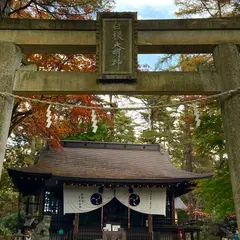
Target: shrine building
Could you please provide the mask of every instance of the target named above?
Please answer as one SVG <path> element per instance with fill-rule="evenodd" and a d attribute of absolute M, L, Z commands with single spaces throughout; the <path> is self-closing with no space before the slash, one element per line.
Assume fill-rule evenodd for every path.
<path fill-rule="evenodd" d="M 22 229 L 27 226 L 31 229 L 37 225 L 47 216 L 51 216 L 50 228 L 50 240 L 70 239 L 93 240 L 97 239 L 160 240 L 185 239 L 184 235 L 189 234 L 192 239 L 200 239 L 200 227 L 191 221 L 183 222 L 176 218 L 176 199 L 181 196 L 193 190 L 196 185 L 195 180 L 210 177 L 210 174 L 199 174 L 178 169 L 170 161 L 168 153 L 158 144 L 129 144 L 65 140 L 61 142 L 63 148 L 59 150 L 51 149 L 47 147 L 42 150 L 38 164 L 20 168 L 8 169 L 10 177 L 24 200 L 25 206 L 25 216 L 20 218 L 19 227 Z M 109 235 L 120 234 L 121 238 L 105 238 Z"/>

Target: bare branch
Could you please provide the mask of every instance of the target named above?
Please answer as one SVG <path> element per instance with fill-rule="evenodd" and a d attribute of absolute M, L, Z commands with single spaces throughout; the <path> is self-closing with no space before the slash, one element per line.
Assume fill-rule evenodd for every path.
<path fill-rule="evenodd" d="M 29 7 L 33 2 L 33 0 L 30 0 L 27 4 L 21 7 L 10 12 L 8 15 L 9 16 L 15 13 L 17 13 Z"/>
<path fill-rule="evenodd" d="M 210 10 L 207 6 L 203 0 L 200 0 L 202 4 L 208 13 L 209 13 L 211 17 L 215 17 L 214 16 L 210 11 Z"/>
<path fill-rule="evenodd" d="M 32 114 L 32 111 L 30 110 L 28 111 L 23 114 L 25 115 L 17 119 L 13 122 L 12 123 L 9 129 L 8 136 L 9 137 L 13 130 L 19 123 L 23 122 L 23 120 L 27 117 Z"/>

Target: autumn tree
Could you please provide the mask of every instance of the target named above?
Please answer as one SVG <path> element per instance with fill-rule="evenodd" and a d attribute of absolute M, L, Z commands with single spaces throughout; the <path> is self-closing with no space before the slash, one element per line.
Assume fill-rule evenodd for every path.
<path fill-rule="evenodd" d="M 54 19 L 85 19 L 92 18 L 93 14 L 99 11 L 108 11 L 112 7 L 113 1 L 111 0 L 1 0 L 0 5 L 0 17 L 31 17 L 43 19 L 43 18 Z"/>
<path fill-rule="evenodd" d="M 190 0 L 186 1 L 180 0 L 174 0 L 175 3 L 178 9 L 176 11 L 176 15 L 180 17 L 197 17 L 195 16 L 204 17 L 213 17 L 211 18 L 219 17 L 234 16 L 238 13 L 239 5 L 236 0 L 236 2 L 228 0 Z M 207 55 L 205 54 L 181 54 L 178 58 L 178 62 L 176 65 L 177 68 L 182 71 L 198 71 L 199 66 L 204 63 L 211 63 L 213 62 L 211 53 Z M 186 131 L 189 133 L 187 134 L 190 138 L 194 131 L 190 132 L 190 127 L 186 126 Z M 187 118 L 187 110 L 185 110 L 185 114 Z M 191 159 L 191 158 L 188 152 L 189 157 L 187 158 Z M 188 95 L 186 98 L 189 99 Z M 190 166 L 192 164 L 189 164 L 189 168 Z M 192 151 L 187 151 L 190 152 Z"/>
<path fill-rule="evenodd" d="M 65 108 L 53 105 L 52 109 L 52 115 L 53 123 L 50 129 L 46 127 L 46 110 L 48 105 L 40 104 L 29 101 L 24 101 L 17 99 L 14 106 L 9 136 L 14 130 L 22 135 L 23 129 L 27 130 L 29 136 L 36 136 L 48 138 L 53 145 L 57 147 L 60 139 L 86 129 L 91 121 L 91 111 L 85 109 L 75 108 Z M 77 20 L 92 19 L 96 11 L 108 11 L 112 5 L 112 1 L 88 1 L 84 0 L 68 1 L 51 1 L 30 0 L 28 1 L 4 1 L 1 7 L 2 11 L 2 15 L 7 15 L 11 17 L 23 18 L 60 19 L 72 19 Z M 27 66 L 31 64 L 36 64 L 39 71 L 94 71 L 95 67 L 95 55 L 72 54 L 68 55 L 58 54 L 32 54 L 30 55 L 25 55 L 22 62 L 23 66 Z M 71 105 L 76 104 L 91 106 L 101 106 L 101 102 L 99 97 L 87 95 L 83 96 L 78 96 L 30 96 L 36 99 L 54 102 L 67 103 Z M 98 119 L 108 119 L 107 114 L 103 111 L 97 111 Z M 79 121 L 85 122 L 80 129 Z"/>
<path fill-rule="evenodd" d="M 221 118 L 221 114 L 218 101 L 210 101 L 200 105 L 200 111 L 201 125 L 192 132 L 192 140 L 194 143 L 194 148 L 199 160 L 202 159 L 202 165 L 204 168 L 208 168 L 206 164 L 212 160 L 214 168 L 213 169 L 213 179 L 200 181 L 196 192 L 198 200 L 200 201 L 203 208 L 213 216 L 213 222 L 217 218 L 223 221 L 223 219 L 234 212 L 234 208 L 231 185 L 229 170 L 227 164 L 227 156 L 225 148 L 225 142 Z M 176 15 L 180 17 L 208 17 L 212 18 L 221 17 L 230 17 L 239 16 L 240 12 L 238 1 L 218 0 L 188 0 L 190 1 L 175 0 L 177 7 Z M 194 66 L 207 62 L 209 64 L 213 64 L 212 55 L 207 55 L 200 54 L 196 55 L 180 55 L 178 63 L 182 70 L 187 71 L 190 69 L 191 71 L 198 70 Z"/>
<path fill-rule="evenodd" d="M 92 133 L 92 111 L 89 109 L 76 107 L 75 105 L 80 105 L 88 107 L 100 107 L 105 105 L 105 102 L 97 96 L 91 95 L 60 95 L 56 96 L 50 95 L 45 95 L 37 96 L 25 96 L 37 100 L 50 102 L 47 105 L 36 101 L 26 100 L 16 98 L 13 109 L 9 133 L 10 141 L 14 145 L 8 144 L 4 164 L 3 175 L 0 186 L 0 235 L 12 230 L 16 223 L 16 217 L 10 227 L 9 223 L 13 221 L 7 216 L 15 216 L 17 209 L 17 194 L 13 192 L 10 179 L 9 178 L 6 169 L 10 167 L 20 167 L 32 164 L 37 160 L 39 150 L 46 141 L 54 147 L 60 147 L 59 140 L 82 133 Z M 94 19 L 93 18 L 97 11 L 109 11 L 112 5 L 112 1 L 97 1 L 85 0 L 67 1 L 61 0 L 57 1 L 49 0 L 4 0 L 0 2 L 0 17 L 23 18 L 53 19 L 76 20 Z M 22 67 L 29 68 L 29 67 L 38 68 L 39 71 L 95 71 L 95 56 L 78 54 L 73 55 L 53 54 L 37 54 L 24 55 L 22 62 Z M 96 110 L 97 119 L 100 125 L 104 123 L 106 127 L 112 126 L 109 116 L 106 111 L 100 110 Z M 51 118 L 52 124 L 50 128 L 47 127 L 46 122 L 47 118 L 46 111 L 51 104 Z M 54 102 L 68 105 L 62 106 Z M 96 135 L 101 131 L 100 127 Z M 4 235 L 4 239 L 7 239 L 7 235 Z"/>
<path fill-rule="evenodd" d="M 188 1 L 182 0 L 176 0 L 174 1 L 178 9 L 175 14 L 179 17 L 192 17 L 196 16 L 203 17 L 210 17 L 214 18 L 219 17 L 234 16 L 239 14 L 240 7 L 238 1 L 224 0 L 186 0 Z"/>

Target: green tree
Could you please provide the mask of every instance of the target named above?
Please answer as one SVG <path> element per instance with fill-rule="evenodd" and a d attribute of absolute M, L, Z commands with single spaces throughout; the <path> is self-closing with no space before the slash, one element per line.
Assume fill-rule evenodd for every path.
<path fill-rule="evenodd" d="M 136 139 L 135 136 L 134 129 L 137 124 L 135 123 L 134 123 L 132 118 L 128 116 L 122 111 L 117 111 L 117 112 L 115 115 L 114 121 L 114 125 L 113 136 L 111 137 L 111 141 L 115 142 L 124 143 L 134 143 Z"/>
<path fill-rule="evenodd" d="M 234 14 L 239 15 L 239 5 L 236 0 L 236 2 L 229 0 L 186 0 L 188 1 L 182 0 L 174 0 L 175 3 L 178 8 L 177 12 L 176 10 L 176 15 L 182 17 L 192 17 L 196 16 L 211 17 L 213 18 L 218 17 L 231 16 L 236 15 Z"/>
<path fill-rule="evenodd" d="M 197 158 L 200 160 L 199 163 L 203 169 L 207 169 L 209 160 L 214 164 L 213 176 L 212 180 L 204 180 L 199 182 L 196 192 L 198 200 L 201 201 L 201 205 L 207 212 L 211 214 L 211 220 L 214 224 L 216 218 L 222 221 L 227 215 L 231 215 L 234 211 L 234 207 L 232 194 L 232 190 L 229 171 L 227 164 L 227 155 L 225 149 L 225 141 L 224 137 L 220 110 L 218 101 L 213 101 L 205 102 L 205 101 L 201 103 L 200 111 L 201 121 L 201 125 L 193 131 L 193 139 Z M 176 15 L 182 17 L 196 17 L 200 16 L 213 18 L 218 17 L 235 16 L 239 16 L 240 12 L 238 3 L 230 0 L 190 0 L 186 1 L 180 0 L 175 0 L 178 10 L 176 11 Z M 207 55 L 180 55 L 178 65 L 181 70 L 188 71 L 195 71 L 197 70 L 196 66 L 205 62 L 212 63 L 212 55 Z"/>
<path fill-rule="evenodd" d="M 4 162 L 3 169 L 2 177 L 0 183 L 0 240 L 2 236 L 4 240 L 12 239 L 12 235 L 16 230 L 18 219 L 19 210 L 21 210 L 21 206 L 19 200 L 19 194 L 15 191 L 13 191 L 13 185 L 11 180 L 8 175 L 7 170 L 9 168 L 15 168 L 27 166 L 30 164 L 33 164 L 34 160 L 37 159 L 37 153 L 39 149 L 36 149 L 41 147 L 42 143 L 35 144 L 37 147 L 34 152 L 27 138 L 23 135 L 15 135 L 11 137 L 11 141 L 8 143 Z"/>
<path fill-rule="evenodd" d="M 82 19 L 91 18 L 98 11 L 109 10 L 113 4 L 113 0 L 0 0 L 0 17 L 31 17 L 38 18 L 43 19 L 41 18 L 64 19 L 77 19 L 75 18 Z"/>
<path fill-rule="evenodd" d="M 31 103 L 24 101 L 16 101 L 13 109 L 11 126 L 9 134 L 9 142 L 6 153 L 2 178 L 0 184 L 0 239 L 3 234 L 3 239 L 7 239 L 15 229 L 19 206 L 18 205 L 18 194 L 13 191 L 12 183 L 7 173 L 7 168 L 17 167 L 21 167 L 33 164 L 39 152 L 40 147 L 44 144 L 47 137 L 57 139 L 63 138 L 67 136 L 71 133 L 76 134 L 90 130 L 88 124 L 91 115 L 91 111 L 83 111 L 82 109 L 74 108 L 70 110 L 65 108 L 61 109 L 58 107 L 54 108 L 54 116 L 58 116 L 55 120 L 60 119 L 64 121 L 58 123 L 50 129 L 46 130 L 46 107 L 41 104 Z M 82 20 L 91 19 L 96 15 L 96 11 L 109 11 L 112 5 L 113 1 L 103 0 L 104 1 L 78 0 L 75 1 L 65 0 L 3 0 L 0 3 L 0 17 L 23 18 L 56 19 L 67 19 Z M 35 62 L 40 70 L 57 71 L 73 71 L 94 70 L 95 66 L 95 56 L 71 55 L 64 55 L 58 54 L 54 55 L 46 54 L 44 55 L 37 54 L 33 55 L 25 55 L 22 61 L 23 66 Z M 86 95 L 84 96 L 31 96 L 34 98 L 42 99 L 58 102 L 67 102 L 70 104 L 77 104 L 97 106 L 101 104 L 98 97 Z M 108 122 L 107 116 L 103 111 L 98 111 L 99 120 Z M 79 115 L 86 122 L 81 130 L 77 124 Z M 59 128 L 56 132 L 55 127 Z M 68 124 L 65 123 L 68 118 Z"/>
<path fill-rule="evenodd" d="M 233 200 L 231 183 L 229 170 L 228 166 L 224 135 L 221 114 L 217 101 L 210 102 L 212 103 L 205 106 L 202 110 L 201 124 L 194 133 L 194 137 L 196 145 L 196 149 L 204 160 L 210 158 L 215 159 L 215 167 L 213 173 L 213 178 L 210 180 L 203 180 L 199 181 L 198 187 L 196 192 L 199 198 L 203 200 L 203 205 L 207 212 L 210 213 L 219 218 L 222 219 L 233 214 L 234 212 L 234 205 Z"/>
<path fill-rule="evenodd" d="M 69 136 L 65 139 L 72 140 L 95 141 L 115 142 L 124 143 L 131 143 L 135 142 L 135 136 L 134 129 L 136 125 L 131 117 L 127 116 L 123 111 L 116 111 L 114 114 L 111 122 L 102 121 L 98 122 L 98 128 L 96 133 L 92 133 L 92 127 L 91 123 L 86 130 L 82 132 L 78 133 L 73 136 Z"/>
<path fill-rule="evenodd" d="M 217 163 L 214 172 L 214 177 L 210 180 L 203 180 L 199 181 L 197 190 L 196 191 L 198 197 L 203 200 L 203 205 L 206 212 L 212 214 L 220 219 L 224 219 L 225 217 L 230 216 L 234 213 L 234 204 L 232 194 L 231 181 L 228 166 L 227 159 L 223 159 Z"/>

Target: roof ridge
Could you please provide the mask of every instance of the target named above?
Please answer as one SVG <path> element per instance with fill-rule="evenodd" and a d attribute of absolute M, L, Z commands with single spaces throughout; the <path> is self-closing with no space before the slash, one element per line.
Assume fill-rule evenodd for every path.
<path fill-rule="evenodd" d="M 109 149 L 128 150 L 139 150 L 154 151 L 158 151 L 162 154 L 164 154 L 165 151 L 162 145 L 160 144 L 148 144 L 128 143 L 124 143 L 110 142 L 90 141 L 70 140 L 61 140 L 60 142 L 63 147 L 65 148 L 69 147 L 76 148 L 88 148 L 105 149 Z"/>

